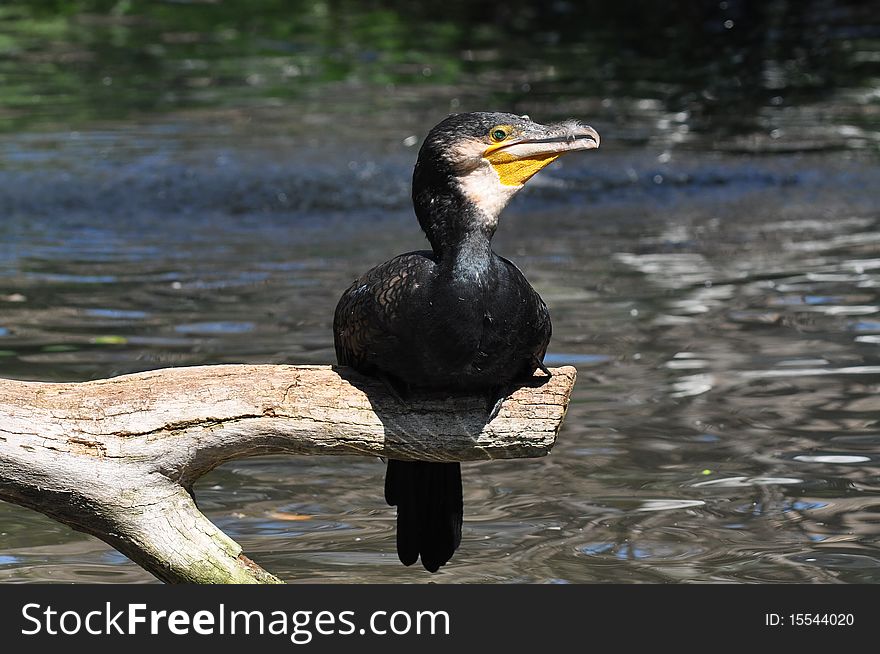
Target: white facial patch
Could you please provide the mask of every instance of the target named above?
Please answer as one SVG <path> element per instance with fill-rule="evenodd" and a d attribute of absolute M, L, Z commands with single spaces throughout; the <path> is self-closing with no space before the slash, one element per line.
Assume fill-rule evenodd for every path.
<path fill-rule="evenodd" d="M 480 158 L 480 163 L 474 168 L 456 177 L 462 192 L 478 209 L 480 214 L 484 219 L 486 226 L 493 229 L 497 226 L 499 214 L 517 192 L 521 189 L 522 185 L 515 186 L 503 184 L 497 172 L 488 160 Z"/>
<path fill-rule="evenodd" d="M 456 171 L 456 179 L 463 194 L 478 208 L 480 216 L 485 220 L 484 225 L 492 229 L 497 226 L 499 213 L 522 186 L 503 185 L 498 174 L 491 164 L 482 156 L 488 146 L 486 142 L 474 138 L 460 141 L 451 151 L 449 157 Z"/>

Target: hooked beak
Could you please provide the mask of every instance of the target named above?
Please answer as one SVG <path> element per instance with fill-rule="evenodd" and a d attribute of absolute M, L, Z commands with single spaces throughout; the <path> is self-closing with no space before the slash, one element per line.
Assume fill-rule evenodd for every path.
<path fill-rule="evenodd" d="M 560 155 L 564 153 L 598 148 L 600 143 L 600 136 L 592 127 L 573 121 L 549 126 L 534 125 L 536 129 L 532 129 L 516 137 L 491 146 L 485 151 L 484 156 L 488 155 L 494 152 L 504 151 L 509 155 L 519 158 L 553 154 Z"/>
<path fill-rule="evenodd" d="M 515 136 L 499 143 L 491 145 L 484 151 L 483 158 L 488 160 L 498 174 L 502 184 L 513 186 L 521 186 L 536 173 L 565 153 L 599 148 L 600 136 L 593 128 L 575 121 L 568 121 L 560 124 L 547 126 L 535 124 Z"/>

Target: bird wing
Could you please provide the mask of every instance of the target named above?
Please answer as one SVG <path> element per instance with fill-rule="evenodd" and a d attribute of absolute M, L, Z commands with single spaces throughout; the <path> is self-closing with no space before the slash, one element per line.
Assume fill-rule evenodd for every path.
<path fill-rule="evenodd" d="M 549 310 L 541 297 L 528 282 L 518 266 L 506 258 L 500 256 L 498 257 L 507 267 L 510 276 L 521 278 L 521 281 L 517 284 L 517 288 L 528 289 L 529 302 L 527 304 L 532 315 L 526 316 L 526 322 L 533 326 L 534 341 L 531 345 L 536 366 L 543 361 L 552 333 L 552 325 Z M 532 367 L 528 372 L 530 373 L 536 368 Z"/>
<path fill-rule="evenodd" d="M 397 257 L 370 270 L 355 281 L 343 294 L 336 308 L 334 319 L 334 340 L 338 363 L 369 373 L 376 367 L 374 363 L 380 351 L 386 351 L 394 347 L 398 332 L 403 328 L 400 311 L 405 305 L 407 296 L 433 267 L 434 263 L 431 252 L 411 252 Z"/>

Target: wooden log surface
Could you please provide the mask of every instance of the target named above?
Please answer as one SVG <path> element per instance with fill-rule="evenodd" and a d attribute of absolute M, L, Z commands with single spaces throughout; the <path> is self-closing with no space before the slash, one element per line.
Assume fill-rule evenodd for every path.
<path fill-rule="evenodd" d="M 164 369 L 81 383 L 43 383 L 0 379 L 0 499 L 26 506 L 104 540 L 164 581 L 200 583 L 265 583 L 279 581 L 244 556 L 240 547 L 201 514 L 191 496 L 192 482 L 223 462 L 242 457 L 271 454 L 348 454 L 435 461 L 461 461 L 544 456 L 553 448 L 577 373 L 573 367 L 553 368 L 551 379 L 539 374 L 505 400 L 498 415 L 488 424 L 485 397 L 415 394 L 403 403 L 379 382 L 348 369 L 329 366 L 217 365 Z"/>

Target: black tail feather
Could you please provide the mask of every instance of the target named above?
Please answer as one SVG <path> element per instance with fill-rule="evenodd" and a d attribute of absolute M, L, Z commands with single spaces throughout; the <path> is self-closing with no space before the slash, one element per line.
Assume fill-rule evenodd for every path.
<path fill-rule="evenodd" d="M 388 505 L 397 505 L 397 554 L 404 565 L 411 565 L 421 556 L 423 566 L 431 572 L 435 572 L 450 560 L 461 541 L 463 506 L 460 463 L 439 463 L 416 461 L 400 461 L 392 459 L 388 461 L 385 485 L 385 495 Z"/>

